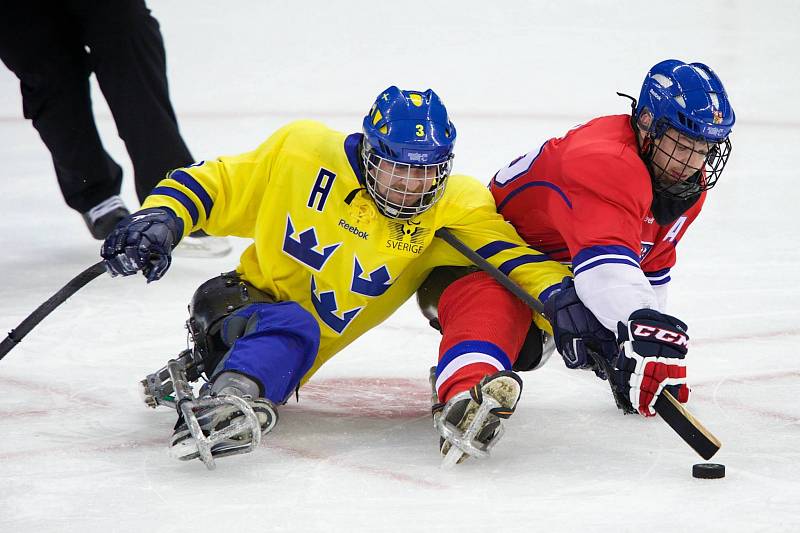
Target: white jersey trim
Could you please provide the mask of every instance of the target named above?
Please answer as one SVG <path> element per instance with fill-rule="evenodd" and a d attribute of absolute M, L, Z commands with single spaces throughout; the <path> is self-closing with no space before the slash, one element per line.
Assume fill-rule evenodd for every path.
<path fill-rule="evenodd" d="M 633 268 L 627 263 L 607 263 L 583 270 L 575 276 L 575 285 L 577 294 L 586 307 L 593 313 L 604 326 L 616 334 L 618 321 L 625 323 L 633 312 L 639 309 L 646 308 L 660 310 L 659 298 L 640 268 Z"/>

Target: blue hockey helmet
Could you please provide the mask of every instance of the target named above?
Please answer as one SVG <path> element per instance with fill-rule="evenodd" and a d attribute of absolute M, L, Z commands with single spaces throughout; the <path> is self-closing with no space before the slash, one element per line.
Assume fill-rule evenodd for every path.
<path fill-rule="evenodd" d="M 643 147 L 645 159 L 649 164 L 654 180 L 655 192 L 680 199 L 689 199 L 714 186 L 728 160 L 731 148 L 729 137 L 735 121 L 735 116 L 724 87 L 718 76 L 707 66 L 701 63 L 688 64 L 679 60 L 670 59 L 660 62 L 651 68 L 644 81 L 634 114 L 634 122 L 647 138 Z M 660 179 L 668 174 L 666 161 L 677 161 L 675 146 L 683 147 L 688 144 L 684 138 L 694 146 L 701 145 L 695 152 L 705 156 L 704 164 L 695 168 L 686 160 L 682 168 L 693 176 L 678 183 Z M 659 142 L 665 135 L 672 140 L 670 151 L 665 157 L 658 158 Z M 671 130 L 677 131 L 677 135 L 667 133 Z M 671 173 L 682 173 L 670 168 Z"/>
<path fill-rule="evenodd" d="M 364 141 L 362 147 L 362 157 L 365 169 L 367 190 L 375 201 L 381 213 L 389 218 L 402 219 L 411 218 L 433 206 L 442 196 L 452 167 L 453 149 L 456 137 L 456 129 L 449 119 L 445 106 L 434 91 L 403 91 L 392 85 L 380 94 L 363 121 Z"/>
<path fill-rule="evenodd" d="M 707 66 L 701 63 L 688 63 L 672 59 L 663 61 L 655 65 L 646 76 L 642 87 L 637 106 L 637 117 L 645 107 L 653 114 L 653 127 L 665 128 L 669 126 L 692 138 L 702 138 L 711 142 L 720 142 L 728 138 L 735 121 L 735 115 L 719 77 Z"/>

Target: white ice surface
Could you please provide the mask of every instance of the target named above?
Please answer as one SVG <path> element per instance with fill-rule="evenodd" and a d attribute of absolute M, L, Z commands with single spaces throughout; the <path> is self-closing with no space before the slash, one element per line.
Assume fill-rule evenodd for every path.
<path fill-rule="evenodd" d="M 162 0 L 151 5 L 162 26 L 167 47 L 172 97 L 187 141 L 198 159 L 251 149 L 290 118 L 319 118 L 344 131 L 356 131 L 375 94 L 392 83 L 405 88 L 434 88 L 445 99 L 459 132 L 455 170 L 487 180 L 496 169 L 577 123 L 598 115 L 627 112 L 627 103 L 613 93 L 618 90 L 635 94 L 649 65 L 668 57 L 707 62 L 723 77 L 738 115 L 732 159 L 702 216 L 680 247 L 669 310 L 690 324 L 692 410 L 725 444 L 714 460 L 727 464 L 725 480 L 693 480 L 690 465 L 701 461 L 662 421 L 619 415 L 604 384 L 583 373 L 568 372 L 558 359 L 526 376 L 522 401 L 492 459 L 441 471 L 429 413 L 427 369 L 435 361 L 438 338 L 410 304 L 331 361 L 301 393 L 300 403 L 284 406 L 278 427 L 253 454 L 220 461 L 216 471 L 170 459 L 166 446 L 175 415 L 167 410 L 149 411 L 138 399 L 135 384 L 182 349 L 186 304 L 199 282 L 235 266 L 237 259 L 177 260 L 164 280 L 148 286 L 140 279 L 97 279 L 51 315 L 0 363 L 0 532 L 123 531 L 555 531 L 800 531 L 800 389 L 798 276 L 798 182 L 800 9 L 794 1 L 620 2 L 449 2 L 414 3 Z M 0 69 L 0 331 L 8 331 L 73 276 L 98 259 L 98 245 L 60 198 L 48 153 L 30 124 L 22 119 L 16 78 Z M 106 147 L 126 171 L 123 198 L 134 204 L 130 165 L 101 96 L 95 88 L 96 111 Z"/>

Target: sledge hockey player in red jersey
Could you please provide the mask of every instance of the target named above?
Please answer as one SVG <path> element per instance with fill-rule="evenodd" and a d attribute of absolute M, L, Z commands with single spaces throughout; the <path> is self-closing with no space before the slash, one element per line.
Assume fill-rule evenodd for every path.
<path fill-rule="evenodd" d="M 623 410 L 653 417 L 653 404 L 666 386 L 681 403 L 688 400 L 685 358 L 688 347 L 687 324 L 665 313 L 670 270 L 675 265 L 677 244 L 701 210 L 707 190 L 716 184 L 732 150 L 729 135 L 736 119 L 723 86 L 716 74 L 704 64 L 667 60 L 656 64 L 646 76 L 638 101 L 633 98 L 632 114 L 599 117 L 547 142 L 496 173 L 489 185 L 499 211 L 532 247 L 572 267 L 574 278 L 566 278 L 556 291 L 543 296 L 545 311 L 554 328 L 554 343 L 568 368 L 590 369 L 603 379 L 610 379 L 615 398 Z M 531 311 L 482 271 L 465 274 L 437 268 L 417 294 L 423 311 L 443 332 L 438 365 L 433 378 L 440 402 L 453 401 L 482 378 L 502 368 L 529 370 L 541 365 L 549 354 L 542 346 L 542 333 L 530 323 Z M 503 248 L 500 244 L 478 252 L 486 259 Z"/>

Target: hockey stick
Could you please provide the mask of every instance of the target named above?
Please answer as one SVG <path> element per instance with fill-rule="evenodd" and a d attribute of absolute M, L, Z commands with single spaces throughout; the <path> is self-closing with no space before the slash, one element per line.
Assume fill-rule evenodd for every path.
<path fill-rule="evenodd" d="M 665 389 L 659 396 L 654 406 L 655 410 L 668 425 L 695 451 L 706 460 L 710 459 L 721 447 L 721 442 L 709 431 L 682 405 Z M 442 239 L 492 277 L 521 300 L 530 308 L 540 314 L 544 315 L 543 305 L 506 275 L 475 252 L 445 228 L 439 228 L 434 235 Z M 602 357 L 592 354 L 595 361 L 608 370 L 609 364 Z M 617 400 L 617 391 L 612 387 L 612 392 Z"/>
<path fill-rule="evenodd" d="M 23 320 L 18 326 L 10 331 L 7 336 L 0 344 L 0 361 L 12 349 L 33 329 L 46 317 L 67 299 L 83 287 L 106 271 L 105 261 L 100 261 L 80 273 Z"/>

